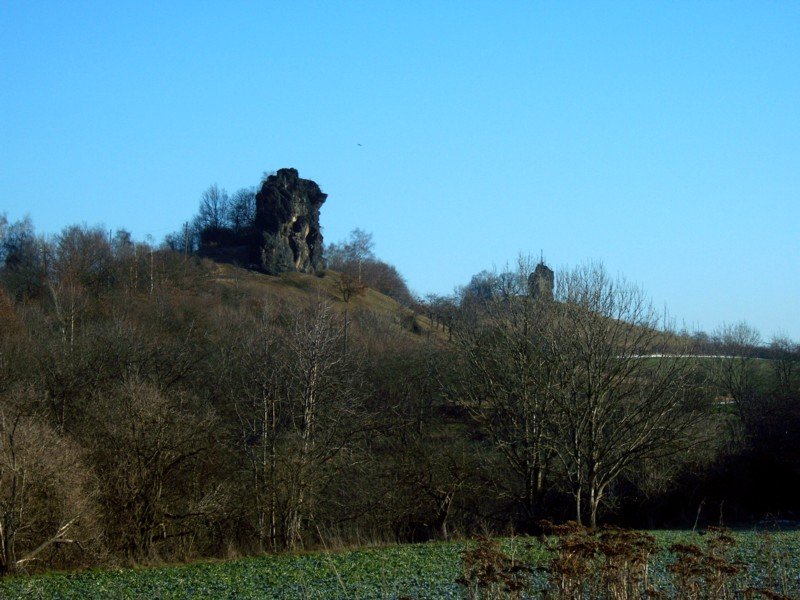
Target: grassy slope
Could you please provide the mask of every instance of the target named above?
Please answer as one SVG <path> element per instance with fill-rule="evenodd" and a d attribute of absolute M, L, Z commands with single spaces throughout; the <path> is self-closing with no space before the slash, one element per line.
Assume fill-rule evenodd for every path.
<path fill-rule="evenodd" d="M 320 276 L 291 272 L 284 273 L 278 276 L 272 276 L 222 263 L 215 263 L 204 261 L 216 281 L 231 293 L 241 295 L 253 301 L 265 301 L 284 307 L 310 306 L 321 301 L 329 303 L 334 309 L 341 313 L 347 308 L 352 314 L 362 311 L 370 311 L 389 318 L 400 324 L 415 319 L 421 334 L 432 330 L 430 320 L 422 315 L 414 315 L 413 311 L 401 305 L 393 299 L 371 288 L 366 288 L 362 294 L 354 295 L 346 306 L 339 288 L 342 275 L 335 271 L 326 271 Z"/>
<path fill-rule="evenodd" d="M 467 542 L 452 542 L 396 546 L 343 552 L 269 556 L 214 563 L 200 563 L 182 566 L 143 569 L 105 570 L 11 578 L 0 581 L 0 597 L 9 598 L 319 598 L 461 598 L 460 589 L 454 582 L 461 572 L 461 554 Z M 800 592 L 800 531 L 774 533 L 767 537 L 749 532 L 736 533 L 739 558 L 748 564 L 747 581 L 740 584 L 764 585 L 772 570 L 785 574 L 795 594 Z M 530 538 L 516 538 L 504 542 L 505 552 L 529 564 L 544 564 L 547 554 L 540 542 Z M 663 550 L 676 541 L 697 541 L 701 536 L 685 532 L 653 532 Z M 664 564 L 672 560 L 665 549 L 655 562 L 654 576 L 664 572 Z M 537 585 L 544 585 L 540 574 Z"/>

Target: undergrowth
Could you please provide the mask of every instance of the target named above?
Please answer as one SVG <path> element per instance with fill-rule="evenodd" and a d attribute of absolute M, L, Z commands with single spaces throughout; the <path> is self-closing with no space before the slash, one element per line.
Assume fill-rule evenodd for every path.
<path fill-rule="evenodd" d="M 796 584 L 789 575 L 789 566 L 785 557 L 773 556 L 771 537 L 764 533 L 762 550 L 757 557 L 750 557 L 762 575 L 755 579 L 746 573 L 746 565 L 738 556 L 736 539 L 727 529 L 711 528 L 696 542 L 674 542 L 666 548 L 666 564 L 663 550 L 654 536 L 643 532 L 612 528 L 594 531 L 571 522 L 561 526 L 543 522 L 541 527 L 550 534 L 541 540 L 550 551 L 550 558 L 540 565 L 528 564 L 514 560 L 504 552 L 496 541 L 482 537 L 474 547 L 464 551 L 462 557 L 463 573 L 457 580 L 465 598 L 472 600 L 493 600 L 535 598 L 547 600 L 619 600 L 652 599 L 707 600 L 790 600 L 798 598 Z M 539 571 L 544 577 L 533 577 Z"/>

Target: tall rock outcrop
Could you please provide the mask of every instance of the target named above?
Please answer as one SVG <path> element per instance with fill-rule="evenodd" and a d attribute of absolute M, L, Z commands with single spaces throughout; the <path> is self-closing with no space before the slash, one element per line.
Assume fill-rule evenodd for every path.
<path fill-rule="evenodd" d="M 287 271 L 296 271 L 311 273 L 321 270 L 324 266 L 322 253 L 323 239 L 319 223 L 320 208 L 327 198 L 314 181 L 300 178 L 296 169 L 284 167 L 266 179 L 256 196 L 255 237 L 253 252 L 255 261 L 266 273 L 275 274 Z"/>

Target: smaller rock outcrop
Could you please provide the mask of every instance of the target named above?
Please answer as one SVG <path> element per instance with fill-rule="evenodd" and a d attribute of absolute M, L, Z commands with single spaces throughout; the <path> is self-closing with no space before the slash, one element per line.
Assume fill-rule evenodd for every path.
<path fill-rule="evenodd" d="M 535 268 L 528 279 L 529 294 L 534 298 L 538 299 L 549 300 L 553 300 L 554 278 L 554 272 L 541 260 Z"/>
<path fill-rule="evenodd" d="M 256 196 L 256 214 L 254 223 L 255 239 L 253 249 L 253 259 L 261 269 L 270 274 L 277 274 L 287 271 L 296 271 L 312 273 L 323 269 L 323 239 L 319 223 L 320 208 L 327 198 L 314 181 L 300 178 L 296 169 L 284 168 L 267 177 Z"/>

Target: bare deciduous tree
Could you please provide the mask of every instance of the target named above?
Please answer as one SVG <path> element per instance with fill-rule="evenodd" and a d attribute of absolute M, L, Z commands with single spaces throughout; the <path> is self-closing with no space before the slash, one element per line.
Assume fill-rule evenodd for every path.
<path fill-rule="evenodd" d="M 318 306 L 309 314 L 295 316 L 284 342 L 286 349 L 282 369 L 286 398 L 290 412 L 286 442 L 291 464 L 288 493 L 289 499 L 285 528 L 288 547 L 295 548 L 301 545 L 303 531 L 307 523 L 314 520 L 316 505 L 327 484 L 337 473 L 335 459 L 348 448 L 357 434 L 363 432 L 369 423 L 363 405 L 363 396 L 354 368 L 352 355 L 345 355 L 342 351 L 343 328 L 335 321 L 330 307 L 323 304 Z"/>
<path fill-rule="evenodd" d="M 341 271 L 349 271 L 361 281 L 364 261 L 374 260 L 375 256 L 373 251 L 374 245 L 371 234 L 359 228 L 350 231 L 349 239 L 338 244 L 331 244 L 326 251 L 329 268 Z"/>
<path fill-rule="evenodd" d="M 713 335 L 715 346 L 720 360 L 713 362 L 716 369 L 716 379 L 723 391 L 729 395 L 738 405 L 746 402 L 752 395 L 756 387 L 757 370 L 755 353 L 761 341 L 759 332 L 743 321 L 732 325 L 728 324 L 722 325 Z"/>
<path fill-rule="evenodd" d="M 0 575 L 26 568 L 39 562 L 51 551 L 58 548 L 70 549 L 59 554 L 62 565 L 79 558 L 99 536 L 96 507 L 96 491 L 90 471 L 84 464 L 82 452 L 72 441 L 58 434 L 33 415 L 26 413 L 32 399 L 25 397 L 9 400 L 8 396 L 0 401 Z M 51 565 L 59 563 L 51 555 L 46 562 Z"/>
<path fill-rule="evenodd" d="M 743 430 L 731 432 L 734 439 L 741 435 L 747 436 L 747 431 L 752 429 L 752 424 L 760 418 L 761 407 L 760 388 L 760 376 L 756 351 L 761 339 L 759 332 L 744 321 L 734 324 L 724 324 L 713 333 L 713 340 L 717 355 L 711 362 L 712 377 L 724 401 L 732 401 L 737 411 Z"/>
<path fill-rule="evenodd" d="M 256 190 L 253 188 L 242 188 L 233 194 L 230 200 L 230 206 L 227 219 L 235 235 L 241 235 L 248 227 L 252 225 L 255 218 L 255 202 Z"/>
<path fill-rule="evenodd" d="M 576 504 L 576 518 L 580 522 L 587 513 L 590 526 L 596 526 L 598 509 L 612 484 L 636 460 L 665 457 L 691 444 L 690 434 L 698 418 L 698 407 L 691 392 L 692 364 L 680 339 L 659 329 L 659 317 L 641 291 L 621 280 L 612 280 L 600 265 L 589 265 L 558 276 L 556 299 L 548 325 L 546 355 L 552 366 L 548 389 L 542 390 L 551 397 L 559 416 L 558 433 L 552 440 L 568 479 Z M 661 353 L 650 355 L 653 348 L 663 348 Z"/>
<path fill-rule="evenodd" d="M 12 297 L 36 297 L 41 290 L 46 271 L 42 249 L 44 242 L 35 235 L 34 227 L 29 217 L 16 222 L 9 223 L 5 214 L 0 217 L 0 280 L 6 287 Z"/>
<path fill-rule="evenodd" d="M 227 223 L 230 206 L 230 200 L 226 190 L 218 187 L 217 184 L 212 184 L 209 188 L 202 193 L 200 202 L 199 211 L 197 218 L 197 224 L 199 229 L 213 232 L 217 232 L 225 227 Z"/>
<path fill-rule="evenodd" d="M 792 395 L 800 375 L 800 345 L 786 336 L 774 336 L 770 343 L 770 353 L 774 382 L 775 391 L 780 397 L 787 398 Z"/>
<path fill-rule="evenodd" d="M 343 333 L 342 331 L 344 353 L 346 354 L 347 348 L 350 300 L 355 296 L 363 295 L 367 287 L 362 282 L 347 273 L 342 273 L 337 283 L 336 287 L 340 294 L 345 304 L 343 316 Z"/>
<path fill-rule="evenodd" d="M 284 426 L 284 398 L 279 389 L 280 376 L 278 365 L 279 340 L 278 331 L 272 322 L 266 305 L 259 319 L 254 324 L 246 326 L 246 332 L 236 356 L 238 363 L 232 366 L 239 374 L 233 400 L 233 408 L 238 418 L 240 427 L 238 436 L 248 469 L 248 490 L 252 499 L 259 549 L 275 551 L 281 549 L 280 530 L 281 519 L 280 452 L 280 433 Z"/>
<path fill-rule="evenodd" d="M 252 367 L 243 373 L 242 390 L 235 402 L 253 485 L 253 500 L 261 545 L 274 549 L 299 548 L 313 524 L 324 521 L 325 515 L 320 513 L 320 504 L 326 489 L 333 481 L 341 469 L 340 457 L 353 450 L 360 435 L 370 427 L 370 417 L 365 405 L 354 352 L 343 353 L 343 328 L 329 306 L 322 304 L 310 310 L 293 312 L 281 318 L 287 323 L 282 327 L 275 327 L 266 313 L 246 343 L 247 360 Z"/>
<path fill-rule="evenodd" d="M 537 517 L 552 452 L 549 436 L 553 429 L 552 397 L 547 392 L 550 363 L 542 345 L 542 332 L 549 314 L 547 303 L 527 294 L 527 283 L 531 262 L 521 257 L 517 270 L 502 277 L 492 277 L 493 286 L 485 294 L 466 303 L 453 333 L 461 366 L 455 378 L 454 398 L 484 427 L 516 477 L 515 496 L 521 501 L 524 517 L 529 522 Z"/>
<path fill-rule="evenodd" d="M 151 383 L 130 378 L 116 393 L 97 399 L 98 427 L 96 433 L 95 461 L 103 475 L 102 499 L 107 515 L 113 519 L 109 524 L 115 542 L 129 557 L 139 560 L 149 558 L 157 541 L 172 540 L 192 534 L 191 524 L 213 518 L 214 496 L 221 491 L 216 487 L 206 488 L 191 484 L 198 475 L 191 468 L 209 447 L 216 420 L 208 411 L 202 412 L 181 394 L 168 395 Z"/>

